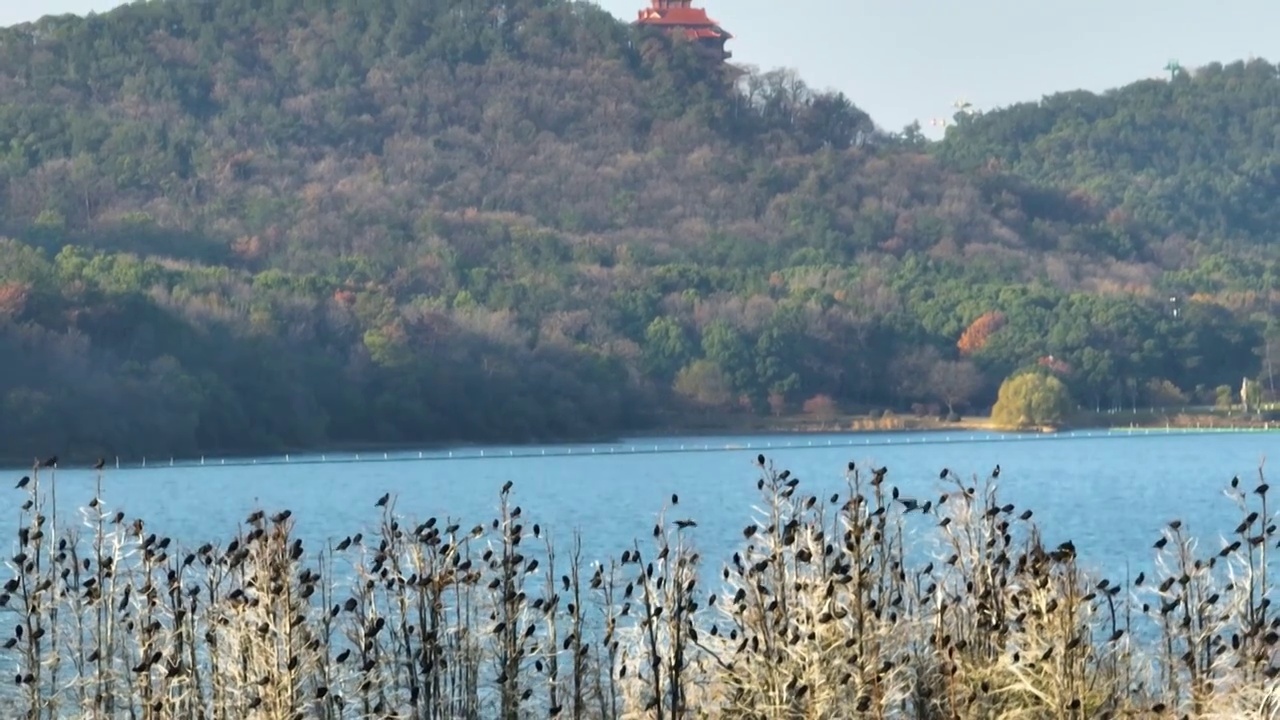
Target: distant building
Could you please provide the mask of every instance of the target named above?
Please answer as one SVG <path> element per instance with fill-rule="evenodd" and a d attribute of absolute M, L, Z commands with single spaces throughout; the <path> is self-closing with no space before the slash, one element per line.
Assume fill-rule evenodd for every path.
<path fill-rule="evenodd" d="M 636 24 L 655 27 L 683 34 L 689 40 L 710 51 L 718 58 L 726 60 L 733 55 L 725 49 L 726 42 L 734 37 L 720 27 L 718 23 L 709 17 L 704 9 L 692 7 L 692 0 L 650 0 L 651 7 L 639 11 Z"/>

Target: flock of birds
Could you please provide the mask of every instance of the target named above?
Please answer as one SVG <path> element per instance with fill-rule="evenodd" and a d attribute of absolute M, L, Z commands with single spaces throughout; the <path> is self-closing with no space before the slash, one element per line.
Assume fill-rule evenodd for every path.
<path fill-rule="evenodd" d="M 521 577 L 530 576 L 539 568 L 539 559 L 514 552 L 524 532 L 521 507 L 517 506 L 504 511 L 503 524 L 497 519 L 492 520 L 492 529 L 500 530 L 508 549 L 503 551 L 488 550 L 474 561 L 459 554 L 449 555 L 449 551 L 468 539 L 478 539 L 485 534 L 485 525 L 477 525 L 465 534 L 457 523 L 438 523 L 434 517 L 412 529 L 401 530 L 397 520 L 388 520 L 392 532 L 429 545 L 452 559 L 445 569 L 455 577 L 480 577 L 479 572 L 484 566 L 496 571 L 488 585 L 490 591 L 501 594 L 505 583 L 510 583 L 510 567 Z M 180 554 L 175 548 L 174 567 L 188 567 L 200 559 L 206 566 L 216 562 L 228 562 L 233 567 L 250 559 L 250 545 L 285 526 L 292 516 L 291 510 L 284 510 L 269 516 L 265 511 L 257 510 L 245 519 L 251 531 L 230 541 L 221 554 L 213 544 L 206 544 L 194 553 L 187 553 L 179 566 Z M 940 507 L 949 501 L 946 493 L 934 500 L 904 496 L 896 485 L 888 488 L 888 501 L 874 508 L 865 507 L 863 511 L 866 522 L 883 517 L 892 503 L 901 506 L 903 515 L 943 515 Z M 1276 531 L 1275 523 L 1263 528 L 1268 520 L 1259 525 L 1260 513 L 1252 511 L 1235 530 L 1239 538 L 1223 547 L 1216 557 L 1224 558 L 1246 546 L 1253 547 L 1264 541 Z M 392 587 L 397 582 L 415 585 L 427 577 L 396 578 L 390 555 L 395 551 L 384 536 L 371 558 L 371 577 L 380 579 Z M 630 606 L 634 592 L 639 593 L 646 584 L 655 580 L 654 561 L 642 566 L 638 549 L 623 553 L 622 565 L 640 565 L 640 575 L 626 585 L 622 615 Z M 1026 522 L 1033 516 L 1029 508 L 1016 515 L 1013 504 L 997 504 L 992 502 L 981 510 L 986 518 L 998 522 L 1005 546 L 1009 545 L 1008 525 L 1015 518 Z M 136 520 L 132 530 L 148 559 L 165 558 L 170 544 L 169 538 L 157 538 L 154 533 L 145 537 L 141 521 Z M 757 482 L 757 489 L 765 489 L 765 475 L 771 477 L 779 499 L 788 500 L 796 491 L 801 481 L 786 469 L 776 473 L 769 469 Z M 1280 641 L 1280 618 L 1270 618 L 1265 612 L 1260 615 L 1259 625 L 1245 629 L 1259 638 L 1267 648 Z M 1146 573 L 1139 573 L 1132 583 L 1113 583 L 1104 579 L 1083 599 L 1087 602 L 1095 598 L 1114 597 L 1127 585 L 1133 588 L 1144 588 Z M 1069 539 L 1043 555 L 1043 561 L 1063 562 L 1075 557 L 1077 549 Z M 160 656 L 141 657 L 133 670 L 137 673 L 146 673 L 153 667 L 164 667 L 169 674 L 186 671 L 179 665 L 162 665 Z M 1142 609 L 1162 618 L 1176 616 L 1181 600 L 1164 600 L 1152 606 L 1144 603 Z M 299 577 L 300 595 L 304 601 L 318 593 L 319 575 L 308 570 Z M 490 617 L 492 634 L 496 636 L 507 634 L 514 636 L 517 631 L 511 620 L 502 618 L 496 610 Z M 938 475 L 939 480 L 953 480 L 963 488 L 954 497 L 974 500 L 977 488 L 967 487 L 950 468 L 943 468 Z M 1163 594 L 1192 582 L 1186 571 L 1180 577 L 1175 573 L 1153 585 Z M 1182 528 L 1182 521 L 1175 520 L 1167 524 L 1167 531 L 1153 545 L 1157 551 L 1164 551 L 1172 538 L 1177 539 Z M 368 618 L 368 626 L 361 633 L 364 642 L 369 642 L 388 626 L 386 617 Z M 358 611 L 360 604 L 352 597 L 334 604 L 329 617 Z M 872 467 L 869 472 L 871 486 L 879 490 L 884 484 L 889 471 L 888 467 Z M 332 548 L 339 553 L 365 542 L 362 532 L 344 538 Z M 757 534 L 768 534 L 772 529 L 753 523 L 743 528 L 742 535 L 748 542 L 755 542 Z M 302 540 L 293 540 L 284 552 L 291 561 L 300 561 L 303 556 Z M 390 492 L 381 495 L 373 506 L 390 514 L 395 506 Z M 23 641 L 22 628 L 19 624 L 17 634 L 0 644 L 0 651 L 11 651 Z M 36 525 L 20 529 L 20 541 L 25 548 L 40 530 Z M 747 596 L 744 588 L 726 595 L 724 599 L 732 606 L 742 604 Z M 693 518 L 682 517 L 671 522 L 680 531 L 696 528 L 698 524 Z M 250 594 L 238 588 L 225 598 L 232 603 L 250 602 Z M 551 612 L 556 608 L 556 599 L 541 598 L 534 602 L 535 609 Z M 799 496 L 796 500 L 797 508 L 804 510 L 814 507 L 820 498 Z M 595 591 L 605 581 L 598 565 L 596 571 L 585 584 Z M 35 461 L 35 468 L 58 468 L 58 456 Z M 1034 654 L 1042 662 L 1048 661 L 1056 649 L 1051 646 Z M 533 625 L 520 627 L 520 642 L 527 641 L 533 634 Z M 740 650 L 749 646 L 746 633 L 740 637 L 735 630 L 730 636 L 734 642 L 741 642 Z M 734 563 L 747 578 L 751 562 L 741 566 L 739 553 L 734 553 Z M 1124 634 L 1124 628 L 1116 628 L 1105 641 L 1115 644 Z M 1250 638 L 1237 636 L 1223 642 L 1238 648 Z M 16 489 L 27 490 L 32 482 L 30 476 L 24 476 L 16 484 Z M 768 468 L 766 456 L 758 453 L 754 462 L 762 471 Z M 1265 482 L 1252 491 L 1253 495 L 1265 498 L 1269 488 Z M 1268 665 L 1262 674 L 1273 678 L 1280 675 L 1280 669 Z M 4 599 L 19 588 L 12 579 L 4 588 Z M 344 649 L 335 659 L 340 664 L 351 657 L 351 649 Z M 666 559 L 670 549 L 665 544 L 654 560 L 660 562 Z M 541 526 L 535 523 L 530 527 L 533 538 L 543 537 Z M 513 483 L 509 481 L 500 488 L 504 501 L 512 489 Z M 1065 650 L 1070 651 L 1085 639 L 1080 635 L 1071 640 Z M 945 529 L 952 520 L 951 515 L 938 519 L 937 525 Z M 1000 478 L 1002 468 L 998 464 L 989 472 L 992 479 Z M 1232 478 L 1231 488 L 1245 495 L 1238 478 Z M 671 493 L 670 507 L 680 507 L 680 495 Z M 859 497 L 850 497 L 842 509 L 851 510 Z M 93 466 L 93 470 L 102 471 L 106 462 L 100 458 Z M 564 640 L 565 648 L 569 650 L 571 642 L 582 643 L 581 637 Z M 712 593 L 703 608 L 715 605 L 717 596 Z M 854 462 L 848 462 L 847 469 L 851 475 L 859 469 Z M 658 606 L 657 615 L 646 615 L 645 621 L 656 621 L 662 610 Z M 21 569 L 26 563 L 25 554 L 15 557 Z M 841 500 L 838 492 L 829 498 L 834 507 Z M 30 682 L 28 675 L 18 674 L 18 684 Z M 654 538 L 662 537 L 662 526 L 654 527 Z M 123 523 L 124 513 L 115 513 L 114 522 Z M 1219 600 L 1216 594 L 1203 601 L 1211 605 Z M 500 684 L 509 679 L 505 669 L 499 677 Z M 935 567 L 930 562 L 922 573 L 928 575 Z M 694 609 L 698 606 L 692 600 L 680 599 Z M 567 574 L 563 580 L 567 592 L 571 583 Z M 709 633 L 715 637 L 720 631 L 713 625 Z M 1205 564 L 1211 568 L 1216 560 L 1211 556 Z M 127 586 L 121 608 L 129 599 Z M 329 693 L 329 688 L 316 689 L 316 693 Z M 90 594 L 96 590 L 88 585 L 84 590 Z M 729 578 L 729 566 L 725 565 L 725 578 Z M 558 705 L 553 707 L 555 716 L 562 707 Z M 814 562 L 822 561 L 814 550 Z M 625 676 L 627 669 L 624 663 L 621 672 Z M 776 599 L 769 609 L 777 609 Z M 690 593 L 694 581 L 689 579 Z M 663 588 L 659 578 L 657 589 Z M 519 592 L 522 603 L 525 593 Z M 831 562 L 845 562 L 833 558 Z M 268 520 L 275 528 L 268 527 Z M 954 556 L 948 563 L 954 564 Z"/>

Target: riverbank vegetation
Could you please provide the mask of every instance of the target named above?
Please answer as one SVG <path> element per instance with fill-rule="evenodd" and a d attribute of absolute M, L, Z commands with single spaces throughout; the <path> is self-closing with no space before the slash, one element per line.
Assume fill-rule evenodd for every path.
<path fill-rule="evenodd" d="M 1197 547 L 1190 522 L 1172 521 L 1154 542 L 1152 566 L 1130 577 L 1096 577 L 1071 540 L 1037 527 L 1032 511 L 1003 502 L 997 470 L 972 480 L 944 470 L 936 494 L 911 499 L 899 493 L 890 468 L 848 468 L 846 491 L 817 498 L 804 483 L 762 457 L 755 487 L 762 503 L 729 557 L 704 555 L 696 518 L 685 517 L 676 495 L 658 515 L 653 532 L 613 558 L 593 554 L 591 540 L 539 524 L 535 508 L 522 508 L 512 482 L 501 488 L 494 518 L 419 518 L 387 494 L 376 501 L 374 527 L 341 529 L 326 547 L 307 547 L 294 534 L 296 519 L 287 508 L 255 511 L 227 542 L 187 546 L 112 508 L 109 474 L 93 499 L 58 497 L 56 469 L 36 469 L 16 493 L 25 498 L 15 552 L 0 600 L 16 622 L 0 658 L 15 679 L 0 695 L 12 717 L 509 718 L 846 718 L 1131 717 L 1260 720 L 1279 711 L 1274 505 L 1264 480 L 1232 478 L 1225 491 L 1242 520 L 1221 546 Z"/>
<path fill-rule="evenodd" d="M 1275 66 L 1261 60 L 1189 70 L 1101 95 L 1067 92 L 1038 103 L 960 117 L 941 143 L 879 127 L 847 97 L 810 88 L 795 73 L 709 65 L 683 44 L 634 30 L 592 5 L 561 0 L 510 0 L 497 12 L 484 3 L 398 0 L 137 2 L 91 18 L 61 16 L 0 33 L 0 254 L 0 456 L 67 446 L 92 456 L 191 456 L 414 442 L 551 440 L 653 428 L 661 415 L 732 412 L 759 417 L 798 412 L 812 403 L 913 413 L 916 405 L 969 414 L 990 408 L 1004 379 L 1028 367 L 1049 368 L 1085 409 L 1215 403 L 1216 388 L 1254 379 L 1274 393 L 1272 194 L 1279 177 L 1273 110 L 1280 92 Z"/>

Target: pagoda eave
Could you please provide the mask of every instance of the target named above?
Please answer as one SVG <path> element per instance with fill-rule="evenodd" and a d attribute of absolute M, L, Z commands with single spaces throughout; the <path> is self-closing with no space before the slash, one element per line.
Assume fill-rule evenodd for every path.
<path fill-rule="evenodd" d="M 652 6 L 639 12 L 635 25 L 654 27 L 683 35 L 686 39 L 702 45 L 713 45 L 725 60 L 733 55 L 722 48 L 727 41 L 733 39 L 733 35 L 722 29 L 715 20 L 709 17 L 704 9 L 693 7 L 692 0 L 651 0 Z"/>

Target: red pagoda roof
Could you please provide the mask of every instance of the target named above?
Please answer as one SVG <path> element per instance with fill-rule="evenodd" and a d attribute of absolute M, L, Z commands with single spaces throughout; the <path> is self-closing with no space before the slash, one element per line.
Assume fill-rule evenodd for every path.
<path fill-rule="evenodd" d="M 686 35 L 692 39 L 733 38 L 731 34 L 719 27 L 717 22 L 709 17 L 704 9 L 691 7 L 691 0 L 651 0 L 651 7 L 639 11 L 637 24 L 686 29 Z"/>

